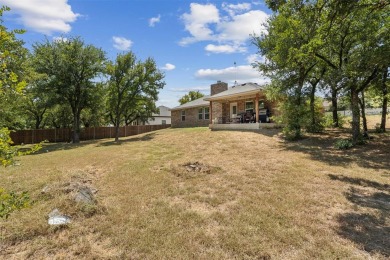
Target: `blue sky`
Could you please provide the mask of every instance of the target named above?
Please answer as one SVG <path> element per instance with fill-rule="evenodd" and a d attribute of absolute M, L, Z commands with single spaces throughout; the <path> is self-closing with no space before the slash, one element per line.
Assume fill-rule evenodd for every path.
<path fill-rule="evenodd" d="M 164 71 L 166 85 L 160 93 L 157 104 L 173 107 L 178 105 L 178 99 L 190 90 L 198 90 L 205 94 L 209 94 L 209 85 L 219 80 L 226 82 L 231 86 L 236 80 L 238 83 L 251 82 L 263 83 L 267 80 L 249 64 L 256 60 L 262 60 L 257 54 L 257 49 L 250 43 L 250 34 L 259 33 L 264 29 L 262 25 L 271 13 L 262 1 L 198 1 L 176 0 L 0 0 L 0 5 L 6 5 L 11 8 L 11 12 L 7 12 L 3 17 L 4 25 L 10 29 L 27 29 L 26 33 L 19 37 L 26 42 L 26 47 L 30 48 L 33 43 L 60 37 L 79 36 L 83 38 L 86 43 L 94 45 L 103 49 L 109 59 L 114 60 L 117 54 L 126 51 L 133 51 L 139 59 L 154 58 L 160 69 Z"/>

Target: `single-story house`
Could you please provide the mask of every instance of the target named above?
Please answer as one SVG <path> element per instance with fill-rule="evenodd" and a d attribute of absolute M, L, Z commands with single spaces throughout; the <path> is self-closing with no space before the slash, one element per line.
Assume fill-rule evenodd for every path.
<path fill-rule="evenodd" d="M 171 110 L 172 127 L 185 127 L 208 126 L 212 129 L 257 129 L 273 125 L 270 117 L 276 113 L 276 103 L 266 99 L 264 91 L 264 87 L 254 83 L 247 83 L 230 87 L 224 82 L 219 81 L 211 86 L 210 91 L 210 95 L 198 99 L 173 108 Z"/>

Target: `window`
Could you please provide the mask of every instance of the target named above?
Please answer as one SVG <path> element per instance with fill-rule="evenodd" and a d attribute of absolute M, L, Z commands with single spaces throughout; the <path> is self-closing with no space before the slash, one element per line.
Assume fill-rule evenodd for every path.
<path fill-rule="evenodd" d="M 166 125 L 166 120 L 162 120 L 162 125 Z"/>
<path fill-rule="evenodd" d="M 198 119 L 201 120 L 203 119 L 203 110 L 205 109 L 201 108 L 198 110 Z"/>
<path fill-rule="evenodd" d="M 204 118 L 205 120 L 209 120 L 210 116 L 209 118 L 209 109 L 210 108 L 206 107 L 204 109 Z"/>
<path fill-rule="evenodd" d="M 237 113 L 237 107 L 238 106 L 234 105 L 232 107 L 232 114 L 236 115 Z"/>
<path fill-rule="evenodd" d="M 184 110 L 182 111 L 181 112 L 181 121 L 185 121 L 186 113 L 185 112 L 187 111 Z"/>
<path fill-rule="evenodd" d="M 260 109 L 261 109 L 265 108 L 265 104 L 264 100 L 259 100 L 259 106 L 258 104 L 259 108 Z"/>
<path fill-rule="evenodd" d="M 246 111 L 251 110 L 253 111 L 254 110 L 253 101 L 246 101 L 245 104 L 245 109 Z"/>

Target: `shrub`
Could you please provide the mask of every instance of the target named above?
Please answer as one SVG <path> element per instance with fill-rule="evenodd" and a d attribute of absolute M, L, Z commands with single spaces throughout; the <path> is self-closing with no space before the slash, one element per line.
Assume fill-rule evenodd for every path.
<path fill-rule="evenodd" d="M 349 149 L 353 147 L 353 144 L 351 140 L 349 139 L 340 139 L 335 142 L 334 147 L 341 150 L 345 150 Z"/>
<path fill-rule="evenodd" d="M 323 126 L 326 128 L 334 128 L 333 119 L 333 115 L 330 113 L 326 113 L 323 119 Z M 343 127 L 346 123 L 346 116 L 341 115 L 343 114 L 338 113 L 339 128 L 343 128 Z"/>

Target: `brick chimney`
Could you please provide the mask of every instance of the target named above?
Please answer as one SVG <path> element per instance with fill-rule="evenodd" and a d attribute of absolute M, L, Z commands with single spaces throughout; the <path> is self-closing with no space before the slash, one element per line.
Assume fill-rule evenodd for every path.
<path fill-rule="evenodd" d="M 224 91 L 228 89 L 228 84 L 224 82 L 220 81 L 217 81 L 217 83 L 211 84 L 210 93 L 211 97 L 212 96 L 219 93 Z"/>

